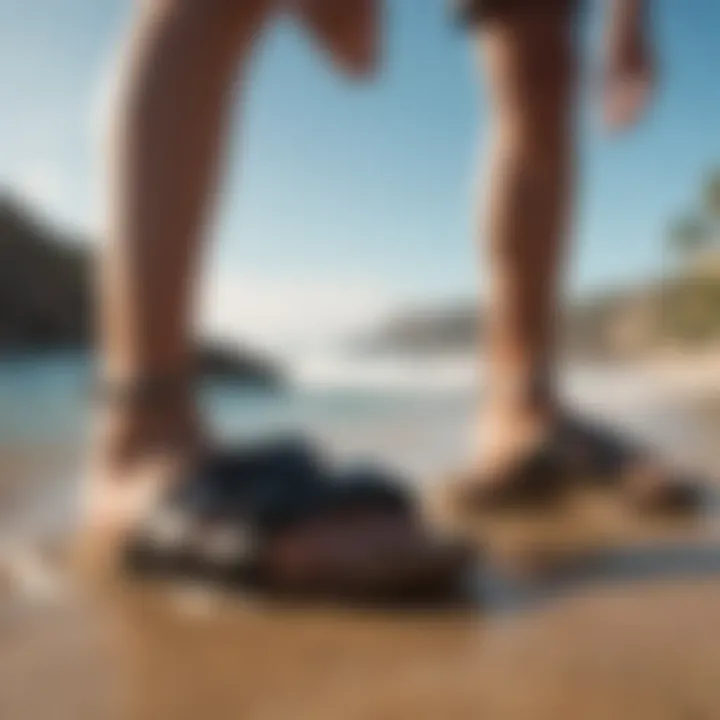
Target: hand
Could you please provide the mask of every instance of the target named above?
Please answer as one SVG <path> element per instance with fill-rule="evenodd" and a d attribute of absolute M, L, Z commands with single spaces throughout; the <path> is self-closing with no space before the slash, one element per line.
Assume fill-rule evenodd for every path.
<path fill-rule="evenodd" d="M 655 91 L 657 77 L 654 53 L 643 33 L 639 31 L 617 32 L 617 37 L 611 38 L 604 71 L 603 86 L 603 108 L 604 120 L 608 128 L 614 131 L 623 130 L 637 123 L 645 113 Z"/>
<path fill-rule="evenodd" d="M 358 77 L 371 75 L 379 64 L 380 46 L 380 0 L 298 0 L 297 5 L 301 20 L 329 52 L 334 62 L 346 73 Z"/>

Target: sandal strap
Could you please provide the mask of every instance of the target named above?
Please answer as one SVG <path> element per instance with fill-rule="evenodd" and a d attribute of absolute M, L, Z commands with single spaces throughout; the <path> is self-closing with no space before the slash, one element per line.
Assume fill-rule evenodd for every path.
<path fill-rule="evenodd" d="M 164 407 L 182 403 L 193 392 L 195 383 L 190 377 L 181 375 L 149 375 L 123 380 L 96 380 L 93 389 L 93 396 L 100 404 L 145 407 Z"/>

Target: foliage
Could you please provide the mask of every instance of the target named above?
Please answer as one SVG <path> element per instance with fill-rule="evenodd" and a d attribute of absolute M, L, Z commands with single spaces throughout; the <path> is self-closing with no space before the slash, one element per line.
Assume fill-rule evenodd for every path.
<path fill-rule="evenodd" d="M 690 212 L 685 214 L 672 224 L 668 238 L 668 243 L 672 251 L 680 258 L 685 260 L 690 259 L 699 252 L 716 248 L 720 253 L 720 168 L 709 173 L 701 190 L 698 205 Z"/>
<path fill-rule="evenodd" d="M 663 293 L 662 333 L 667 339 L 694 344 L 720 340 L 720 169 L 716 169 L 709 174 L 702 188 L 696 209 L 680 218 L 671 228 L 668 240 L 671 248 L 680 261 L 691 264 L 666 283 Z M 717 256 L 717 263 L 712 261 Z"/>

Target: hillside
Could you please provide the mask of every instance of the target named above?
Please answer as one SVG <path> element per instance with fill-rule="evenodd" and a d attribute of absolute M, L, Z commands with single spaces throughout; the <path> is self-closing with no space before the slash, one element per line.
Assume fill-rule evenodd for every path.
<path fill-rule="evenodd" d="M 81 239 L 54 229 L 13 198 L 0 195 L 0 354 L 50 352 L 60 350 L 85 350 L 91 345 L 93 302 L 90 286 L 92 259 L 90 245 Z M 282 373 L 271 361 L 255 353 L 227 345 L 203 342 L 198 349 L 198 372 L 207 377 L 245 382 L 266 387 L 278 387 L 283 383 Z"/>
<path fill-rule="evenodd" d="M 708 273 L 708 264 L 699 268 L 678 270 L 662 281 L 653 281 L 637 287 L 616 289 L 577 300 L 567 309 L 562 334 L 567 354 L 581 359 L 625 359 L 647 356 L 664 349 L 697 350 L 720 342 L 720 273 Z M 377 354 L 416 354 L 433 355 L 472 351 L 484 341 L 485 312 L 470 301 L 446 307 L 427 308 L 392 318 L 357 344 L 362 352 Z"/>

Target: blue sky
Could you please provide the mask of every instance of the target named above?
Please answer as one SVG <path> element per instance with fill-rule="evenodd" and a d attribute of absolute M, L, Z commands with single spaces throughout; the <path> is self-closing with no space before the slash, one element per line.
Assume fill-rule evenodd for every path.
<path fill-rule="evenodd" d="M 348 316 L 424 299 L 466 296 L 480 286 L 470 220 L 478 143 L 487 119 L 486 103 L 473 76 L 469 42 L 448 20 L 443 0 L 390 0 L 388 43 L 384 75 L 365 87 L 343 83 L 291 23 L 282 23 L 270 33 L 259 56 L 230 151 L 218 236 L 208 268 L 214 278 L 207 302 L 206 321 L 219 327 L 242 328 L 263 314 L 250 308 L 261 304 L 266 313 L 258 327 L 269 319 L 293 327 L 286 309 L 305 299 L 308 319 L 343 325 Z M 715 0 L 657 0 L 657 21 L 664 85 L 651 119 L 638 132 L 620 140 L 610 140 L 588 119 L 583 130 L 584 169 L 572 286 L 581 290 L 645 276 L 662 266 L 664 233 L 670 218 L 690 204 L 707 169 L 720 161 L 720 42 L 720 4 Z M 130 13 L 131 0 L 0 0 L 0 180 L 34 199 L 63 222 L 90 228 L 98 217 L 97 131 L 112 61 Z M 217 306 L 247 306 L 233 315 Z"/>

